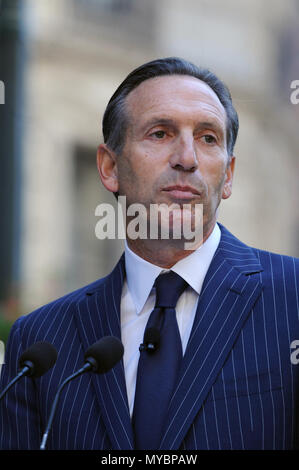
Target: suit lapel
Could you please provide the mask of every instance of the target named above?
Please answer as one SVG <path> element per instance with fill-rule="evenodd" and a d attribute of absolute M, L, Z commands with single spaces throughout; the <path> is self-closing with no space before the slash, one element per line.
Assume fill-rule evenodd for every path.
<path fill-rule="evenodd" d="M 112 335 L 121 339 L 120 322 L 120 305 L 122 288 L 125 275 L 124 256 L 123 255 L 111 274 L 104 279 L 98 288 L 93 291 L 87 291 L 85 296 L 77 305 L 76 319 L 80 336 L 85 349 L 103 336 Z M 128 405 L 125 379 L 123 361 L 120 361 L 112 370 L 104 374 L 92 374 L 92 382 L 101 407 L 103 420 L 104 420 L 109 437 L 114 449 L 133 449 L 133 437 Z"/>
<path fill-rule="evenodd" d="M 260 265 L 252 250 L 240 242 L 224 228 L 220 225 L 222 233 L 221 240 L 206 276 L 200 297 L 194 323 L 184 358 L 178 383 L 169 408 L 163 437 L 160 449 L 174 450 L 179 448 L 195 417 L 198 413 L 213 384 L 233 346 L 254 304 L 261 292 L 262 286 L 256 276 L 251 275 L 262 270 Z"/>

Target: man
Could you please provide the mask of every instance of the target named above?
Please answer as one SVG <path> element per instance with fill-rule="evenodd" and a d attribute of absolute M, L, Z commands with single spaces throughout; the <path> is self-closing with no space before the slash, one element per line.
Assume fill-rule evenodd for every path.
<path fill-rule="evenodd" d="M 47 444 L 48 449 L 289 449 L 296 447 L 297 438 L 298 368 L 291 358 L 291 343 L 299 338 L 298 305 L 298 260 L 248 247 L 217 222 L 217 211 L 220 201 L 231 195 L 235 161 L 233 150 L 238 131 L 238 118 L 227 89 L 215 75 L 178 58 L 168 58 L 148 63 L 133 71 L 122 83 L 109 102 L 103 120 L 104 143 L 98 149 L 98 170 L 104 186 L 117 195 L 126 196 L 126 208 L 137 202 L 147 209 L 147 224 L 151 224 L 150 207 L 154 204 L 180 207 L 160 218 L 160 230 L 168 222 L 170 237 L 127 238 L 125 253 L 110 275 L 55 301 L 18 320 L 12 329 L 1 384 L 1 389 L 17 374 L 17 362 L 22 351 L 35 342 L 47 340 L 57 347 L 58 359 L 54 367 L 39 379 L 23 378 L 6 396 L 1 405 L 1 449 L 38 449 L 58 385 L 84 363 L 84 350 L 102 336 L 112 335 L 122 339 L 125 357 L 110 371 L 103 375 L 85 374 L 67 385 L 61 397 Z M 186 250 L 185 239 L 172 237 L 176 227 L 188 222 L 194 230 L 198 229 L 195 208 L 202 205 L 202 239 L 190 250 Z M 144 339 L 144 331 L 156 334 L 148 340 Z"/>

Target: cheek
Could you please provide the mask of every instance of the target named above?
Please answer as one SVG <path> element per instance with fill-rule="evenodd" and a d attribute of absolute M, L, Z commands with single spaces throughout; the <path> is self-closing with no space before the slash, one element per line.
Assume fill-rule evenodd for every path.
<path fill-rule="evenodd" d="M 226 161 L 223 161 L 223 159 L 211 160 L 207 161 L 202 170 L 203 177 L 209 189 L 210 195 L 217 194 L 222 191 L 223 186 L 226 178 Z"/>
<path fill-rule="evenodd" d="M 123 158 L 118 167 L 118 176 L 120 193 L 128 196 L 128 200 L 140 201 L 144 200 L 153 186 L 154 178 L 155 180 L 154 173 L 155 166 L 148 156 L 144 155 L 142 157 L 134 156 L 134 159 L 130 158 Z M 129 198 L 131 194 L 133 198 Z"/>
<path fill-rule="evenodd" d="M 138 182 L 138 178 L 136 177 L 135 170 L 130 160 L 122 155 L 119 160 L 118 165 L 118 176 L 119 194 L 127 196 L 130 201 L 130 195 L 132 192 L 137 190 Z"/>

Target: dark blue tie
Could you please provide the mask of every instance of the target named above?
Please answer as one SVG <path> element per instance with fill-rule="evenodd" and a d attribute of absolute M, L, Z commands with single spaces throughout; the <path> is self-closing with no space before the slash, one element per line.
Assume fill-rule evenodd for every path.
<path fill-rule="evenodd" d="M 156 292 L 156 302 L 145 329 L 158 328 L 160 333 L 157 349 L 153 352 L 145 350 L 141 350 L 138 366 L 134 407 L 132 421 L 134 432 L 136 449 L 159 449 L 165 419 L 177 377 L 182 358 L 182 346 L 176 318 L 175 306 L 180 296 L 188 284 L 176 273 L 170 271 L 159 275 L 155 282 Z"/>

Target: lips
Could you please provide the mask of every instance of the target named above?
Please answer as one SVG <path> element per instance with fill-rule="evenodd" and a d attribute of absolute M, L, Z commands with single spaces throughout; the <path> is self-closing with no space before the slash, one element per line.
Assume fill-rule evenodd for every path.
<path fill-rule="evenodd" d="M 171 196 L 177 199 L 191 199 L 195 197 L 193 196 L 199 196 L 200 194 L 196 189 L 190 186 L 180 185 L 174 185 L 162 189 L 166 192 Z"/>

